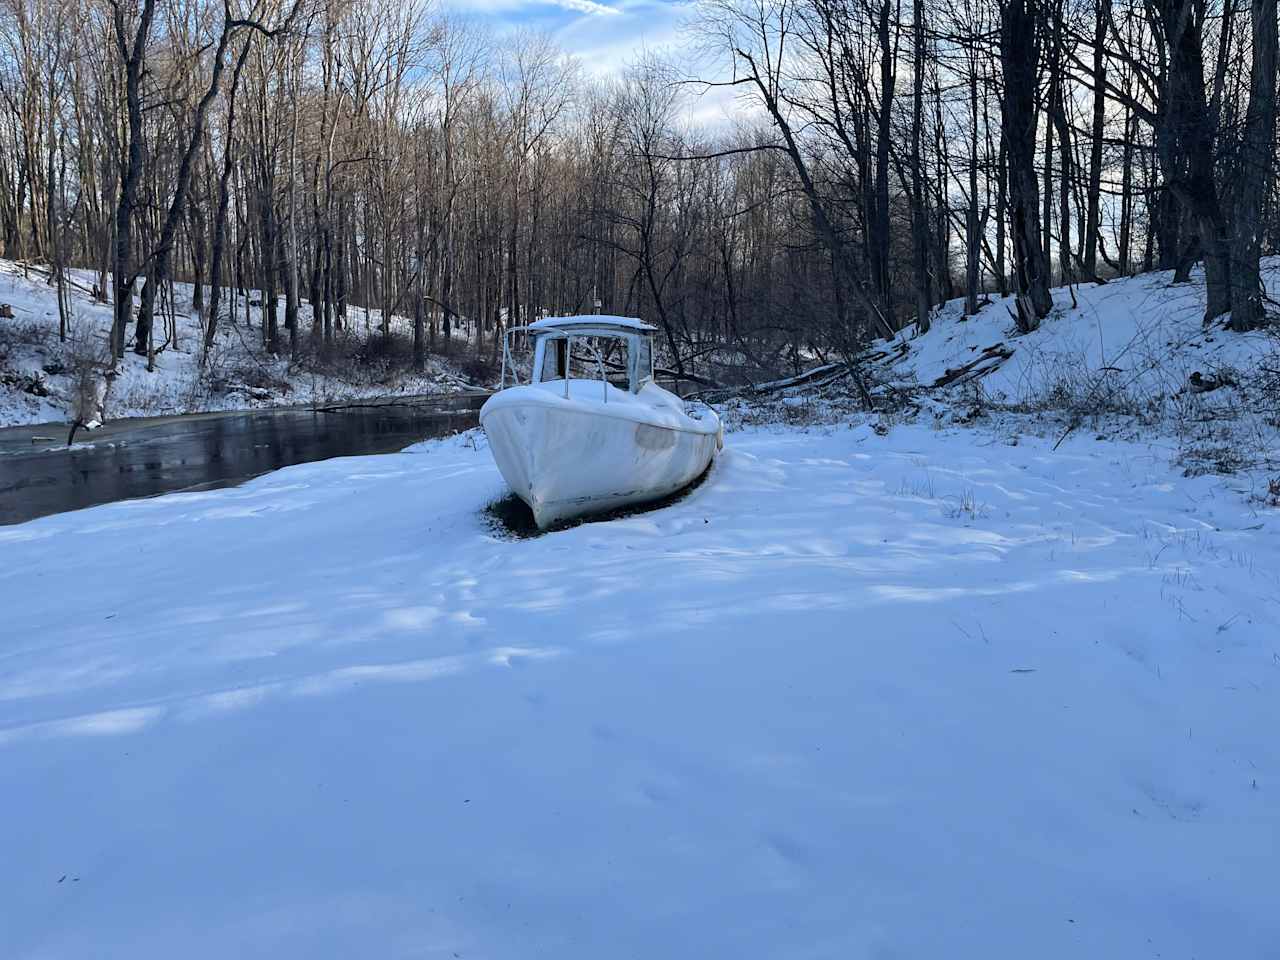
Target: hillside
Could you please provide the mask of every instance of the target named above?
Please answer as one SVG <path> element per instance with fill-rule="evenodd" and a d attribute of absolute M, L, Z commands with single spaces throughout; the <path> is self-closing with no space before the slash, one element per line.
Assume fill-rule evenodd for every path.
<path fill-rule="evenodd" d="M 192 286 L 177 284 L 174 325 L 168 329 L 157 315 L 155 371 L 146 371 L 147 361 L 128 350 L 107 401 L 107 415 L 114 418 L 340 401 L 398 395 L 424 395 L 463 389 L 471 385 L 456 363 L 470 347 L 455 339 L 453 358 L 431 355 L 424 373 L 410 370 L 411 320 L 400 316 L 392 317 L 393 340 L 389 350 L 371 351 L 362 333 L 381 322 L 380 311 L 350 308 L 348 322 L 358 334 L 339 340 L 334 356 L 323 362 L 309 357 L 296 364 L 267 354 L 262 344 L 261 307 L 239 303 L 241 324 L 221 323 L 215 349 L 204 372 L 198 363 L 204 328 L 191 308 Z M 0 426 L 67 420 L 80 370 L 105 367 L 111 307 L 91 300 L 92 277 L 86 272 L 73 273 L 72 315 L 67 342 L 59 342 L 56 293 L 41 270 L 0 258 L 0 303 L 12 306 L 13 319 L 0 319 Z M 303 304 L 303 331 L 310 330 L 310 312 Z"/>
<path fill-rule="evenodd" d="M 1019 336 L 1012 319 L 1013 297 L 991 297 L 975 316 L 964 317 L 962 298 L 950 301 L 937 312 L 930 331 L 909 341 L 909 348 L 891 362 L 896 373 L 924 385 L 979 383 L 987 399 L 1003 405 L 1035 407 L 1070 398 L 1092 398 L 1100 404 L 1115 406 L 1123 401 L 1137 405 L 1166 401 L 1187 389 L 1194 372 L 1203 378 L 1239 382 L 1247 379 L 1277 347 L 1277 340 L 1265 332 L 1236 335 L 1219 322 L 1207 327 L 1201 322 L 1205 299 L 1202 272 L 1197 270 L 1189 284 L 1173 285 L 1171 272 L 1159 272 L 1054 290 L 1054 310 L 1037 331 Z M 1280 299 L 1280 257 L 1266 261 L 1265 272 L 1271 297 Z"/>
<path fill-rule="evenodd" d="M 1235 334 L 1220 320 L 1204 326 L 1204 276 L 1197 270 L 1186 285 L 1173 285 L 1171 272 L 1159 272 L 1054 290 L 1054 309 L 1037 330 L 1021 335 L 1013 324 L 1011 297 L 988 297 L 976 315 L 965 317 L 963 299 L 951 300 L 935 311 L 930 331 L 920 334 L 910 326 L 892 340 L 877 340 L 859 357 L 858 374 L 870 391 L 881 431 L 903 421 L 930 420 L 936 425 L 985 423 L 1013 444 L 1022 433 L 1058 438 L 1081 429 L 1093 430 L 1098 439 L 1169 439 L 1176 464 L 1190 473 L 1233 473 L 1245 468 L 1280 470 L 1280 329 Z M 797 377 L 716 394 L 730 426 L 769 424 L 832 425 L 863 418 L 867 406 L 844 364 L 832 361 Z M 1280 300 L 1280 256 L 1265 261 L 1264 272 L 1271 300 Z"/>

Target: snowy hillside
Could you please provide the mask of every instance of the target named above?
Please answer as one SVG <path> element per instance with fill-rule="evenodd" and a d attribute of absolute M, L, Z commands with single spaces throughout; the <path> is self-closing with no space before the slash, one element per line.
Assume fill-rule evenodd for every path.
<path fill-rule="evenodd" d="M 176 330 L 167 331 L 158 315 L 156 371 L 146 371 L 146 359 L 127 352 L 106 404 L 109 418 L 297 404 L 321 404 L 346 399 L 442 393 L 471 386 L 456 364 L 438 355 L 429 356 L 425 373 L 412 373 L 406 356 L 349 356 L 357 347 L 351 344 L 342 357 L 323 363 L 310 359 L 298 365 L 268 355 L 262 345 L 261 307 L 239 304 L 241 320 L 248 309 L 250 326 L 221 323 L 214 353 L 203 374 L 198 366 L 202 333 L 199 318 L 190 314 L 191 286 L 178 284 Z M 41 271 L 0 259 L 0 302 L 11 305 L 14 319 L 0 319 L 0 425 L 66 420 L 73 401 L 77 372 L 84 364 L 104 364 L 108 356 L 107 340 L 112 307 L 94 302 L 89 295 L 92 276 L 76 271 L 72 293 L 73 315 L 67 343 L 59 343 L 56 295 Z M 364 342 L 364 331 L 381 323 L 379 311 L 349 308 L 349 320 Z M 410 320 L 394 316 L 392 325 L 403 351 L 411 331 Z M 310 310 L 303 305 L 304 330 L 310 330 Z M 455 340 L 455 357 L 467 352 L 465 344 Z"/>
<path fill-rule="evenodd" d="M 236 488 L 123 503 L 0 528 L 0 595 L 9 643 L 0 659 L 0 816 L 7 825 L 0 867 L 0 956 L 178 957 L 704 958 L 1011 957 L 1270 957 L 1280 939 L 1274 880 L 1280 823 L 1280 511 L 1260 506 L 1240 480 L 1178 475 L 1166 444 L 1098 443 L 1088 436 L 1005 445 L 974 429 L 915 427 L 735 432 L 708 481 L 674 507 L 521 541 L 502 537 L 482 512 L 504 489 L 480 434 L 417 446 L 406 453 L 295 466 Z"/>
<path fill-rule="evenodd" d="M 902 422 L 932 423 L 935 427 L 982 424 L 989 428 L 987 442 L 1017 443 L 1020 436 L 1036 435 L 1056 440 L 1080 429 L 1102 438 L 1167 439 L 1169 460 L 1188 474 L 1251 472 L 1280 490 L 1280 327 L 1243 334 L 1230 331 L 1221 320 L 1205 327 L 1203 274 L 1197 270 L 1188 284 L 1174 286 L 1167 271 L 1054 290 L 1055 308 L 1036 331 L 1019 335 L 1011 314 L 1012 298 L 989 297 L 976 315 L 965 317 L 961 298 L 936 309 L 931 329 L 922 335 L 909 327 L 892 340 L 877 340 L 862 354 L 856 371 L 873 396 L 872 420 L 882 432 Z M 713 394 L 729 426 L 788 424 L 797 426 L 836 425 L 865 419 L 868 406 L 844 362 L 829 362 L 794 378 Z M 1271 299 L 1280 302 L 1280 256 L 1263 262 Z"/>
<path fill-rule="evenodd" d="M 999 403 L 1033 408 L 1066 399 L 1138 406 L 1165 401 L 1187 389 L 1193 372 L 1207 379 L 1237 381 L 1248 377 L 1280 343 L 1266 332 L 1235 334 L 1217 323 L 1207 328 L 1202 325 L 1205 297 L 1202 272 L 1198 267 L 1189 284 L 1171 285 L 1172 272 L 1159 272 L 1053 290 L 1055 309 L 1036 332 L 1019 336 L 1012 317 L 1013 299 L 994 296 L 974 317 L 963 316 L 964 299 L 950 301 L 936 313 L 931 331 L 912 340 L 904 354 L 898 340 L 894 371 L 927 386 L 945 381 L 979 384 L 986 398 Z M 1264 275 L 1272 298 L 1280 301 L 1280 259 L 1264 261 Z"/>

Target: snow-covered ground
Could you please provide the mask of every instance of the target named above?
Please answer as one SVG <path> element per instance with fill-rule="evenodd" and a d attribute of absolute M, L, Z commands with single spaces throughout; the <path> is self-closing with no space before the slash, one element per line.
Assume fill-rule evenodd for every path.
<path fill-rule="evenodd" d="M 236 305 L 241 324 L 220 323 L 214 351 L 202 372 L 199 361 L 203 332 L 199 317 L 191 311 L 192 286 L 176 283 L 177 309 L 172 330 L 157 316 L 154 342 L 159 349 L 153 371 L 129 346 L 106 403 L 109 419 L 298 404 L 323 404 L 344 400 L 452 392 L 472 386 L 452 359 L 430 354 L 425 372 L 412 372 L 405 357 L 391 359 L 376 357 L 364 362 L 299 363 L 269 356 L 262 344 L 261 306 L 246 306 L 243 296 Z M 72 312 L 67 343 L 59 342 L 56 292 L 42 269 L 0 259 L 0 302 L 11 305 L 14 319 L 0 319 L 0 426 L 69 420 L 76 392 L 76 370 L 87 361 L 106 367 L 112 306 L 94 302 L 89 293 L 95 278 L 89 271 L 72 271 Z M 351 307 L 347 319 L 360 341 L 381 323 L 381 311 Z M 411 320 L 395 315 L 391 328 L 404 338 L 411 334 Z M 304 339 L 310 336 L 310 307 L 304 303 L 302 310 Z M 453 359 L 460 359 L 470 348 L 455 339 Z M 283 344 L 288 345 L 288 332 L 282 330 Z"/>
<path fill-rule="evenodd" d="M 1183 478 L 1167 444 L 1099 443 L 1077 432 L 1062 443 L 908 424 L 880 437 L 869 428 L 734 433 L 709 479 L 683 501 L 661 510 L 517 541 L 497 534 L 481 513 L 503 485 L 476 433 L 390 455 L 295 466 L 234 489 L 127 502 L 0 529 L 0 850 L 0 956 L 35 957 L 849 958 L 854 957 L 1272 957 L 1280 944 L 1274 885 L 1280 841 L 1280 513 L 1256 499 L 1247 476 Z"/>
<path fill-rule="evenodd" d="M 974 375 L 988 398 L 1004 404 L 1043 406 L 1065 397 L 1115 405 L 1121 398 L 1133 406 L 1164 402 L 1188 389 L 1189 375 L 1235 379 L 1246 376 L 1277 349 L 1276 338 L 1264 331 L 1238 335 L 1218 323 L 1204 327 L 1205 290 L 1202 269 L 1197 268 L 1187 284 L 1172 285 L 1172 272 L 1165 271 L 1053 290 L 1055 309 L 1032 334 L 1018 335 L 1012 315 L 1013 298 L 992 296 L 976 315 L 964 317 L 964 299 L 951 300 L 937 311 L 930 332 L 911 341 L 909 351 L 894 363 L 895 371 L 928 385 L 972 363 Z M 1263 278 L 1273 299 L 1280 301 L 1280 256 L 1264 260 Z M 1012 355 L 999 357 L 997 345 Z"/>

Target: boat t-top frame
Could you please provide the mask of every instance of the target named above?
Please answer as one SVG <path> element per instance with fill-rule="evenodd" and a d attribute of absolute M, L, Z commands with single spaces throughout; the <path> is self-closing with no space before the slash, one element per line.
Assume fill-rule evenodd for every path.
<path fill-rule="evenodd" d="M 645 384 L 653 380 L 653 335 L 658 329 L 635 318 L 600 316 L 544 318 L 529 325 L 510 328 L 504 332 L 500 389 L 504 389 L 507 369 L 510 364 L 514 383 L 520 383 L 510 353 L 510 336 L 522 333 L 533 334 L 535 346 L 530 384 L 564 379 L 564 397 L 569 398 L 569 364 L 575 342 L 584 344 L 596 361 L 602 385 L 604 402 L 608 402 L 608 380 L 604 358 L 590 338 L 605 338 L 619 340 L 626 344 L 629 393 L 638 393 Z M 556 350 L 556 368 L 560 376 L 543 379 L 548 346 L 553 344 Z"/>

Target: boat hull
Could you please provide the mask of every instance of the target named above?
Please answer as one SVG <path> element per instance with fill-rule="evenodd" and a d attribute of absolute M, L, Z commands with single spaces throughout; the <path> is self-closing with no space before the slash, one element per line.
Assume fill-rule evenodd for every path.
<path fill-rule="evenodd" d="M 706 471 L 722 445 L 720 424 L 708 410 L 708 420 L 695 420 L 668 409 L 656 410 L 652 416 L 637 415 L 638 404 L 586 404 L 557 398 L 535 387 L 516 387 L 494 396 L 482 409 L 480 418 L 497 466 L 512 490 L 530 507 L 539 528 L 544 529 L 573 518 L 657 500 L 678 491 Z"/>

